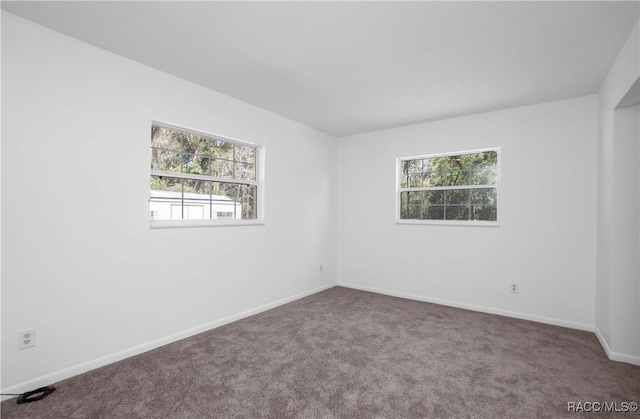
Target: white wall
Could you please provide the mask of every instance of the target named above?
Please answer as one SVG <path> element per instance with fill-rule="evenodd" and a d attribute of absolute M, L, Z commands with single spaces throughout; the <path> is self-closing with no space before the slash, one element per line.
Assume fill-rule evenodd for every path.
<path fill-rule="evenodd" d="M 640 122 L 638 105 L 615 110 L 614 116 L 614 194 L 613 205 L 614 239 L 612 245 L 612 301 L 616 303 L 612 308 L 612 343 L 618 353 L 640 355 L 640 337 L 638 333 L 640 322 L 640 296 L 639 292 L 640 278 L 639 260 L 640 254 L 640 182 L 639 160 L 640 154 Z"/>
<path fill-rule="evenodd" d="M 201 330 L 252 310 L 336 283 L 336 139 L 303 125 L 109 53 L 2 12 L 2 390 L 28 390 Z M 155 120 L 266 145 L 266 226 L 150 230 L 148 204 L 150 127 Z M 17 330 L 37 327 L 36 348 L 17 351 Z"/>
<path fill-rule="evenodd" d="M 339 139 L 338 280 L 341 284 L 420 299 L 591 330 L 594 323 L 597 118 L 596 97 L 592 95 L 573 99 L 518 108 L 346 137 Z M 499 198 L 499 227 L 475 227 L 395 224 L 395 161 L 396 157 L 477 149 L 501 146 L 501 186 Z M 509 293 L 510 282 L 519 282 L 519 294 Z"/>
<path fill-rule="evenodd" d="M 634 177 L 635 185 L 630 186 L 637 188 L 638 164 L 637 156 L 638 138 L 633 132 L 633 111 L 615 109 L 640 76 L 640 39 L 639 24 L 636 24 L 604 81 L 598 95 L 598 120 L 599 124 L 597 246 L 596 327 L 598 336 L 609 356 L 613 359 L 640 364 L 640 307 L 640 296 L 638 292 L 638 254 L 630 257 L 621 252 L 637 249 L 637 218 L 619 211 L 624 208 L 637 212 L 637 197 L 625 190 L 624 182 Z M 636 153 L 632 157 L 626 153 Z"/>

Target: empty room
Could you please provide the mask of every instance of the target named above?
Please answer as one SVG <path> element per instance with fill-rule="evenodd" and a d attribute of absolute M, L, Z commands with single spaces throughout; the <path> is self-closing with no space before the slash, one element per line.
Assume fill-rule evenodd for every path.
<path fill-rule="evenodd" d="M 640 1 L 497 2 L 283 1 L 1 1 L 1 418 L 477 418 L 638 417 L 640 394 Z"/>

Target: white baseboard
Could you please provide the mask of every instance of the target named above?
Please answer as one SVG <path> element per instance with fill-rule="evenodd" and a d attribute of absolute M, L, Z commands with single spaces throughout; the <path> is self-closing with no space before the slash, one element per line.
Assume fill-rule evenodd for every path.
<path fill-rule="evenodd" d="M 224 325 L 277 307 L 325 290 L 336 286 L 335 282 L 314 289 L 285 298 L 233 315 L 155 340 L 90 361 L 61 370 L 3 389 L 1 393 L 19 394 L 63 380 L 115 362 L 122 360 L 200 333 L 217 328 Z M 16 396 L 2 396 L 2 401 L 9 399 Z"/>
<path fill-rule="evenodd" d="M 597 328 L 591 325 L 500 309 L 423 296 L 417 294 L 407 293 L 349 283 L 339 282 L 332 283 L 239 313 L 140 345 L 58 371 L 3 389 L 1 393 L 21 393 L 54 383 L 148 351 L 174 342 L 274 308 L 319 292 L 338 286 L 403 298 L 486 313 L 527 320 L 585 331 L 594 332 L 609 359 L 615 361 L 629 363 L 635 365 L 640 365 L 640 357 L 620 353 L 611 351 L 606 341 Z M 12 396 L 2 396 L 3 402 Z"/>
<path fill-rule="evenodd" d="M 338 286 L 350 288 L 392 296 L 453 307 L 491 314 L 526 320 L 574 329 L 592 332 L 594 331 L 594 326 L 586 324 L 564 320 L 500 309 L 472 304 L 463 303 L 455 301 L 428 297 L 416 294 L 400 292 L 355 284 L 351 283 L 338 282 Z"/>
<path fill-rule="evenodd" d="M 596 326 L 594 332 L 597 338 L 604 350 L 607 356 L 610 360 L 627 363 L 640 366 L 640 357 L 621 353 L 612 351 L 607 342 L 600 332 Z"/>
<path fill-rule="evenodd" d="M 596 327 L 591 325 L 529 314 L 464 303 L 448 300 L 427 297 L 415 294 L 400 292 L 355 284 L 351 283 L 338 282 L 338 286 L 350 288 L 397 297 L 426 302 L 459 308 L 481 312 L 526 320 L 591 332 L 595 334 L 609 359 L 613 361 L 622 362 L 640 366 L 640 357 L 612 351 L 604 338 Z"/>

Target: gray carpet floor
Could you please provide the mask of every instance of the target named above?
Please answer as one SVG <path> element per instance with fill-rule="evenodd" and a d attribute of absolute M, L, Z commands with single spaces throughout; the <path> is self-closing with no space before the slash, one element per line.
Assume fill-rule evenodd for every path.
<path fill-rule="evenodd" d="M 57 391 L 41 401 L 20 405 L 11 400 L 1 403 L 2 418 L 261 418 L 441 418 L 638 417 L 638 413 L 572 413 L 567 411 L 568 402 L 640 402 L 640 367 L 609 361 L 593 333 L 386 296 L 340 287 L 336 287 L 289 304 L 57 383 Z"/>

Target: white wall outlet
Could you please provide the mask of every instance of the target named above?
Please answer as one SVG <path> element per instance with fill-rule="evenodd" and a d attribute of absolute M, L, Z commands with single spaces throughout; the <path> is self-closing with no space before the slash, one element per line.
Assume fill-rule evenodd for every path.
<path fill-rule="evenodd" d="M 518 283 L 511 283 L 510 286 L 510 292 L 513 293 L 518 293 L 519 289 Z"/>
<path fill-rule="evenodd" d="M 31 328 L 33 329 L 29 329 L 23 330 L 18 332 L 18 350 L 20 350 L 35 346 L 35 338 L 36 328 Z"/>
<path fill-rule="evenodd" d="M 321 265 L 323 264 L 319 265 L 319 272 L 323 272 L 323 265 Z"/>

